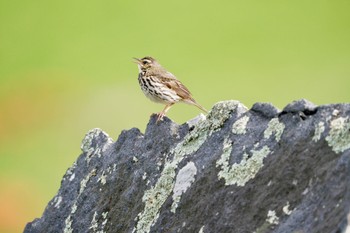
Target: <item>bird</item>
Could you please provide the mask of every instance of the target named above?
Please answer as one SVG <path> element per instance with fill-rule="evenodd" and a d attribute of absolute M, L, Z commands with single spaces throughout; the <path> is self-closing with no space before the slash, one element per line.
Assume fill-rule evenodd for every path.
<path fill-rule="evenodd" d="M 169 109 L 176 103 L 181 102 L 198 107 L 201 110 L 206 113 L 209 112 L 203 107 L 195 101 L 187 87 L 182 84 L 173 74 L 169 72 L 159 64 L 157 60 L 149 56 L 147 56 L 140 59 L 138 58 L 133 58 L 138 66 L 139 73 L 138 76 L 138 81 L 142 91 L 147 98 L 156 103 L 165 104 L 164 109 L 159 113 L 157 113 L 157 122 L 163 119 Z"/>

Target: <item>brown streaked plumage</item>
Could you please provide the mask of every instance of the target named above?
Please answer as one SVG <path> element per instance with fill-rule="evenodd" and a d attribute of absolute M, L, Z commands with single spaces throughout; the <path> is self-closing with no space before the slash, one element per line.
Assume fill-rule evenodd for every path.
<path fill-rule="evenodd" d="M 138 65 L 139 71 L 138 80 L 142 90 L 146 96 L 153 101 L 159 103 L 166 105 L 162 112 L 158 113 L 157 122 L 163 118 L 172 105 L 178 102 L 183 102 L 197 107 L 206 113 L 207 113 L 207 110 L 197 103 L 193 98 L 189 90 L 171 73 L 166 70 L 152 57 L 147 56 L 141 59 L 135 58 L 135 63 L 139 64 Z"/>

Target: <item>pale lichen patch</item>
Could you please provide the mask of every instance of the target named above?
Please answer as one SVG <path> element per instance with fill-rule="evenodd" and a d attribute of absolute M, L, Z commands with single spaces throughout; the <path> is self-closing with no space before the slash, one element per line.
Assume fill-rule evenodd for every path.
<path fill-rule="evenodd" d="M 92 232 L 99 233 L 105 233 L 104 228 L 107 222 L 107 219 L 106 219 L 108 212 L 104 212 L 101 214 L 102 218 L 103 221 L 101 225 L 98 224 L 97 216 L 98 216 L 97 212 L 95 210 L 93 217 L 93 218 L 91 222 L 91 224 L 89 228 L 90 230 L 91 228 Z M 102 230 L 97 230 L 99 228 Z"/>
<path fill-rule="evenodd" d="M 246 132 L 246 127 L 249 120 L 249 117 L 247 116 L 243 116 L 243 117 L 237 120 L 232 126 L 232 133 L 237 134 L 245 134 Z"/>
<path fill-rule="evenodd" d="M 75 177 L 75 173 L 74 173 L 70 176 L 69 181 L 73 181 Z"/>
<path fill-rule="evenodd" d="M 288 201 L 287 201 L 286 205 L 282 208 L 283 213 L 287 214 L 285 215 L 290 215 L 292 212 L 293 211 L 289 209 L 290 205 Z"/>
<path fill-rule="evenodd" d="M 101 175 L 98 179 L 98 180 L 96 181 L 101 182 L 102 185 L 105 185 L 106 184 L 106 180 L 107 176 L 105 173 L 105 171 L 103 171 Z"/>
<path fill-rule="evenodd" d="M 71 210 L 71 214 L 74 214 L 76 212 L 77 208 L 77 203 L 75 202 L 72 206 Z"/>
<path fill-rule="evenodd" d="M 326 140 L 335 153 L 339 153 L 344 151 L 350 148 L 350 122 L 348 117 L 340 117 L 330 122 L 330 129 L 329 134 L 326 138 Z"/>
<path fill-rule="evenodd" d="M 279 219 L 276 215 L 276 212 L 273 210 L 269 210 L 267 214 L 267 218 L 266 221 L 272 225 L 277 225 L 279 223 Z"/>
<path fill-rule="evenodd" d="M 96 221 L 97 213 L 95 210 L 93 217 L 92 222 L 91 220 L 91 224 L 89 228 L 90 229 L 91 229 L 95 232 L 97 230 L 98 226 L 97 219 Z"/>
<path fill-rule="evenodd" d="M 273 210 L 269 210 L 267 214 L 267 217 L 264 223 L 253 232 L 256 233 L 261 233 L 270 232 L 271 225 L 277 225 L 279 222 L 279 218 L 277 216 L 275 211 Z"/>
<path fill-rule="evenodd" d="M 173 178 L 175 175 L 175 168 L 178 161 L 174 161 L 166 164 L 162 173 L 155 186 L 150 189 L 145 191 L 142 200 L 145 204 L 144 211 L 139 214 L 139 220 L 136 227 L 136 232 L 149 232 L 152 225 L 159 216 L 158 212 L 161 207 L 167 198 L 174 186 L 173 182 Z"/>
<path fill-rule="evenodd" d="M 62 201 L 62 196 L 56 196 L 54 199 L 54 207 L 58 209 L 60 208 L 60 204 Z"/>
<path fill-rule="evenodd" d="M 65 227 L 63 231 L 65 233 L 72 233 L 73 231 L 72 226 L 72 222 L 71 215 L 69 215 L 65 220 Z"/>
<path fill-rule="evenodd" d="M 72 166 L 68 169 L 63 179 L 64 182 L 67 178 L 68 176 L 69 181 L 72 181 L 74 179 L 75 175 L 74 171 L 76 167 L 77 164 L 76 163 L 75 161 Z"/>
<path fill-rule="evenodd" d="M 78 195 L 82 195 L 81 194 L 84 190 L 86 187 L 87 182 L 89 181 L 92 176 L 96 175 L 96 169 L 93 169 L 80 183 L 80 187 Z"/>
<path fill-rule="evenodd" d="M 312 139 L 314 142 L 318 142 L 316 141 L 320 140 L 321 136 L 325 129 L 325 125 L 324 122 L 320 122 L 316 125 L 315 126 L 315 131 L 314 135 Z"/>
<path fill-rule="evenodd" d="M 248 110 L 245 106 L 238 101 L 231 100 L 229 101 L 223 101 L 219 102 L 213 106 L 212 110 L 209 112 L 208 117 L 209 122 L 210 120 L 211 127 L 211 131 L 213 132 L 217 129 L 221 127 L 226 120 L 230 117 L 230 113 L 236 110 L 236 111 L 238 115 L 242 114 Z"/>
<path fill-rule="evenodd" d="M 345 229 L 345 232 L 343 233 L 350 233 L 350 213 L 348 213 L 347 216 L 347 225 Z"/>
<path fill-rule="evenodd" d="M 103 221 L 101 227 L 102 230 L 95 233 L 105 233 L 105 231 L 103 231 L 104 228 L 107 222 L 107 219 L 108 211 L 102 213 L 102 217 Z"/>
<path fill-rule="evenodd" d="M 77 201 L 81 194 L 82 194 L 86 187 L 87 182 L 89 181 L 92 176 L 96 175 L 96 169 L 92 169 L 88 174 L 80 183 L 80 187 L 79 192 L 72 206 L 71 211 L 67 218 L 65 220 L 65 227 L 63 230 L 64 233 L 72 233 L 73 231 L 72 227 L 71 229 L 72 221 L 72 215 L 76 212 L 77 208 Z"/>
<path fill-rule="evenodd" d="M 186 192 L 186 191 L 191 185 L 194 181 L 195 180 L 194 176 L 195 176 L 197 172 L 197 168 L 193 162 L 189 162 L 179 171 L 176 177 L 176 180 L 173 192 L 173 202 L 171 208 L 171 210 L 174 214 L 175 212 L 181 197 L 182 193 Z"/>
<path fill-rule="evenodd" d="M 263 165 L 263 159 L 270 153 L 270 149 L 266 146 L 259 150 L 251 150 L 251 157 L 249 158 L 248 154 L 244 152 L 242 161 L 239 163 L 234 163 L 231 167 L 229 164 L 229 160 L 232 148 L 232 144 L 227 138 L 224 142 L 223 151 L 221 158 L 217 161 L 216 166 L 221 167 L 221 171 L 218 174 L 219 179 L 223 178 L 225 181 L 225 185 L 231 185 L 235 184 L 239 186 L 244 186 L 249 180 L 254 178 L 260 169 Z"/>
<path fill-rule="evenodd" d="M 145 171 L 142 177 L 142 180 L 145 180 L 147 177 L 147 173 Z"/>
<path fill-rule="evenodd" d="M 109 136 L 109 135 L 100 129 L 96 128 L 89 131 L 88 132 L 85 136 L 82 142 L 81 146 L 81 150 L 85 153 L 86 153 L 86 159 L 87 163 L 89 163 L 92 157 L 95 156 L 101 157 L 103 152 L 113 143 L 113 141 Z M 101 133 L 107 140 L 103 146 L 101 148 L 95 145 L 94 146 L 93 140 L 98 137 Z"/>
<path fill-rule="evenodd" d="M 267 139 L 271 136 L 274 135 L 277 142 L 280 141 L 282 133 L 283 133 L 285 126 L 283 123 L 279 122 L 278 118 L 275 118 L 271 119 L 265 131 L 264 132 L 264 138 Z"/>
<path fill-rule="evenodd" d="M 338 116 L 339 112 L 339 110 L 338 109 L 334 109 L 332 113 L 333 116 Z"/>

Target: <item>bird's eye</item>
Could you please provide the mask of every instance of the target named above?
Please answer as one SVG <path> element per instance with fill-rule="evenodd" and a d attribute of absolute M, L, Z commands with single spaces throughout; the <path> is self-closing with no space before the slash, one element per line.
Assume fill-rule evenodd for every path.
<path fill-rule="evenodd" d="M 147 59 L 143 59 L 145 60 L 142 60 L 142 64 L 144 65 L 152 63 L 151 62 L 151 61 Z"/>

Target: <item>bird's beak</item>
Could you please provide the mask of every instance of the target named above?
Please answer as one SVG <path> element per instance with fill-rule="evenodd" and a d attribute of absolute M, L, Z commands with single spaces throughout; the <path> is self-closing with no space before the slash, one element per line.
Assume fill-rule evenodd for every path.
<path fill-rule="evenodd" d="M 137 58 L 133 57 L 134 61 L 133 62 L 137 64 L 141 64 L 141 60 Z"/>

